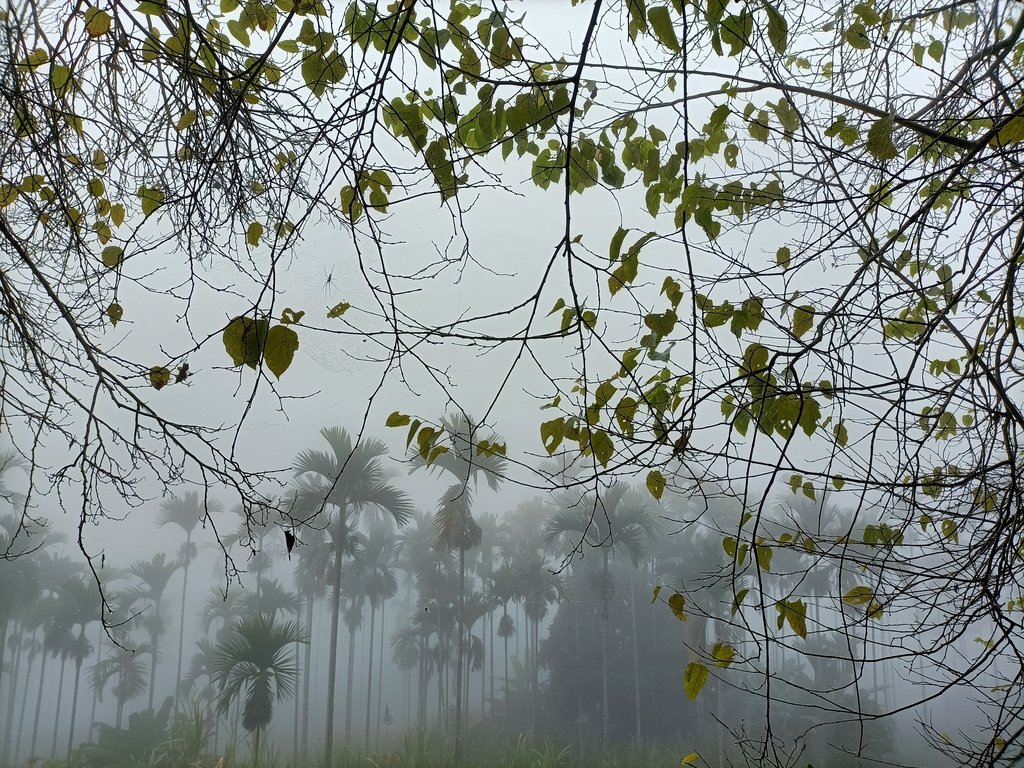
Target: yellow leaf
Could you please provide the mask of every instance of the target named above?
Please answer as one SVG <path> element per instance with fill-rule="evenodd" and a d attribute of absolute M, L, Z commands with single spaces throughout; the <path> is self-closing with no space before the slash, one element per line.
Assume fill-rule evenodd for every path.
<path fill-rule="evenodd" d="M 291 327 L 284 325 L 276 325 L 269 330 L 264 351 L 264 360 L 268 368 L 279 379 L 292 363 L 295 351 L 299 348 L 299 341 L 298 334 Z"/>
<path fill-rule="evenodd" d="M 93 6 L 89 6 L 85 12 L 85 24 L 86 30 L 89 36 L 95 38 L 106 34 L 110 30 L 112 22 L 112 18 L 107 12 Z"/>
<path fill-rule="evenodd" d="M 103 249 L 101 256 L 102 263 L 109 269 L 113 269 L 117 267 L 122 263 L 124 253 L 122 248 L 118 246 L 108 246 Z"/>
<path fill-rule="evenodd" d="M 264 231 L 263 225 L 258 222 L 253 222 L 248 225 L 246 236 L 246 240 L 249 245 L 253 247 L 257 247 Z"/>
<path fill-rule="evenodd" d="M 685 607 L 686 603 L 685 596 L 677 592 L 670 596 L 668 603 L 670 609 L 677 619 L 684 622 L 687 618 L 687 614 L 685 612 Z"/>
<path fill-rule="evenodd" d="M 18 193 L 18 189 L 13 185 L 8 183 L 0 184 L 0 209 L 7 207 L 17 199 Z"/>
<path fill-rule="evenodd" d="M 692 752 L 687 755 L 683 757 L 680 761 L 681 765 L 689 765 L 693 763 L 698 760 L 700 756 L 697 752 Z"/>
<path fill-rule="evenodd" d="M 116 327 L 117 323 L 123 318 L 123 308 L 117 302 L 109 304 L 107 311 L 107 315 L 111 323 L 111 325 Z"/>
<path fill-rule="evenodd" d="M 709 671 L 705 665 L 699 662 L 690 662 L 687 666 L 684 673 L 684 689 L 688 698 L 692 700 L 697 697 L 707 682 Z"/>
<path fill-rule="evenodd" d="M 663 474 L 657 470 L 651 470 L 648 474 L 646 480 L 646 487 L 654 498 L 660 501 L 666 485 L 666 480 Z"/>
<path fill-rule="evenodd" d="M 169 369 L 165 367 L 155 367 L 150 368 L 149 377 L 150 382 L 154 389 L 160 390 L 165 386 L 170 383 L 171 373 Z"/>
<path fill-rule="evenodd" d="M 193 110 L 189 110 L 184 113 L 175 124 L 175 129 L 177 132 L 181 132 L 185 130 L 193 124 L 194 124 L 197 118 L 197 113 Z"/>

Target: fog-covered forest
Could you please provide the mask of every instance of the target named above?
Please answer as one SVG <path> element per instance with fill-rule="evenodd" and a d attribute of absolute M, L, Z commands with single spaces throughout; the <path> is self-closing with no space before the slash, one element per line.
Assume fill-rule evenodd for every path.
<path fill-rule="evenodd" d="M 436 466 L 412 459 L 410 472 L 434 472 L 452 483 L 439 499 L 416 498 L 402 490 L 383 443 L 329 427 L 314 446 L 295 457 L 293 490 L 255 517 L 221 507 L 216 487 L 153 503 L 154 539 L 136 544 L 154 554 L 130 561 L 113 552 L 87 567 L 65 536 L 42 521 L 25 529 L 14 512 L 20 463 L 5 453 L 3 536 L 33 550 L 1 564 L 5 762 L 57 761 L 97 768 L 145 763 L 197 765 L 220 759 L 266 761 L 273 764 L 320 764 L 330 748 L 335 760 L 447 765 L 455 743 L 473 759 L 498 759 L 501 764 L 666 764 L 692 753 L 713 766 L 738 762 L 763 736 L 766 672 L 779 687 L 769 709 L 777 738 L 801 744 L 802 759 L 816 765 L 878 764 L 924 753 L 925 739 L 909 718 L 863 719 L 856 712 L 895 712 L 928 679 L 892 651 L 887 610 L 860 596 L 868 569 L 884 560 L 885 547 L 844 548 L 841 558 L 823 557 L 811 543 L 866 533 L 851 512 L 798 497 L 777 499 L 763 530 L 784 547 L 759 551 L 757 578 L 731 579 L 734 556 L 720 534 L 741 523 L 742 507 L 722 494 L 699 509 L 692 494 L 667 493 L 660 502 L 622 481 L 600 496 L 569 491 L 502 509 L 500 492 L 475 501 L 485 490 L 500 491 L 503 457 L 450 454 Z M 744 598 L 751 589 L 785 593 L 802 613 L 771 628 L 769 646 Z M 953 690 L 926 712 L 935 729 L 981 727 L 963 719 L 964 693 Z M 867 617 L 844 634 L 830 628 L 845 610 Z"/>
<path fill-rule="evenodd" d="M 1024 761 L 1024 5 L 1015 0 L 332 0 L 5 0 L 0 3 L 0 768 L 647 768 L 1010 768 Z"/>

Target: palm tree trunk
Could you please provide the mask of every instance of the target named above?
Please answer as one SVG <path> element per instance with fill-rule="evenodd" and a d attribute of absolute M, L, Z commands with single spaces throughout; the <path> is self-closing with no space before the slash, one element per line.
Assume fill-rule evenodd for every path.
<path fill-rule="evenodd" d="M 510 701 L 509 674 L 509 648 L 508 633 L 504 638 L 504 676 L 506 736 L 509 741 L 511 741 L 511 722 L 510 713 L 511 705 Z M 503 617 L 507 617 L 507 601 L 503 605 Z"/>
<path fill-rule="evenodd" d="M 454 740 L 454 753 L 453 760 L 456 767 L 460 765 L 462 748 L 463 669 L 464 659 L 464 637 L 465 633 L 464 620 L 465 576 L 465 548 L 459 547 L 459 610 L 456 624 L 457 640 L 456 681 L 455 733 Z"/>
<path fill-rule="evenodd" d="M 602 629 L 602 740 L 603 754 L 607 755 L 610 722 L 609 715 L 607 645 L 607 632 L 609 595 L 608 594 L 609 558 L 607 550 L 605 549 L 603 563 L 603 579 L 602 583 L 603 599 Z"/>
<path fill-rule="evenodd" d="M 306 756 L 308 752 L 309 718 L 309 710 L 311 671 L 311 665 L 313 638 L 313 599 L 308 599 L 306 607 L 306 625 L 310 635 L 310 642 L 306 644 L 304 670 L 305 676 L 303 682 L 303 708 L 302 737 L 302 755 Z"/>
<path fill-rule="evenodd" d="M 365 722 L 364 745 L 367 750 L 369 750 L 373 683 L 373 671 L 375 644 L 375 630 L 376 606 L 374 600 L 371 599 L 370 603 L 371 607 L 371 619 L 369 643 L 369 659 L 367 679 L 367 689 Z"/>
<path fill-rule="evenodd" d="M 155 616 L 154 629 L 151 635 L 151 642 L 152 646 L 151 653 L 151 664 L 148 699 L 148 709 L 154 709 L 155 681 L 158 657 L 159 628 L 160 606 L 159 599 L 154 604 Z"/>
<path fill-rule="evenodd" d="M 186 541 L 181 598 L 181 606 L 179 626 L 178 651 L 175 682 L 175 702 L 174 709 L 176 714 L 179 708 L 177 691 L 180 684 L 182 671 L 184 636 L 188 578 L 190 565 L 191 531 L 187 531 Z"/>
<path fill-rule="evenodd" d="M 23 644 L 21 640 L 22 633 L 17 625 L 12 633 L 13 645 L 13 659 L 11 665 L 11 671 L 8 677 L 9 696 L 3 734 L 3 747 L 0 751 L 0 762 L 7 763 L 13 743 L 13 716 L 20 671 Z M 4 649 L 0 648 L 0 666 L 2 666 L 3 654 Z M 6 635 L 7 627 L 5 622 L 4 633 Z"/>
<path fill-rule="evenodd" d="M 18 726 L 16 734 L 16 738 L 14 754 L 15 762 L 20 758 L 20 747 L 26 714 L 29 685 L 34 664 L 34 657 L 30 655 L 28 662 L 28 667 L 26 671 L 25 684 L 22 689 L 22 700 L 20 710 Z"/>
<path fill-rule="evenodd" d="M 354 662 L 356 643 L 356 632 L 353 626 L 349 631 L 349 642 L 347 668 L 346 703 L 346 717 L 345 736 L 346 744 L 350 744 L 351 738 L 352 708 L 354 668 Z"/>
<path fill-rule="evenodd" d="M 29 757 L 35 757 L 39 723 L 40 722 L 41 708 L 45 679 L 45 674 L 48 654 L 44 645 L 42 652 L 43 656 L 40 673 L 38 694 L 35 709 L 35 714 L 33 726 L 32 737 L 30 746 Z"/>
<path fill-rule="evenodd" d="M 384 650 L 385 628 L 386 615 L 385 611 L 386 603 L 386 598 L 383 598 L 381 605 L 381 626 L 379 636 L 379 641 L 377 695 L 377 702 L 376 725 L 375 741 L 378 747 L 380 743 L 380 734 L 382 715 L 382 680 L 384 661 Z"/>
<path fill-rule="evenodd" d="M 336 544 L 334 560 L 334 574 L 331 599 L 331 626 L 328 671 L 328 676 L 325 748 L 325 768 L 331 768 L 334 730 L 335 690 L 336 686 L 338 641 L 340 614 L 341 588 L 341 573 L 343 542 L 339 540 Z M 341 530 L 344 531 L 344 509 L 341 513 Z"/>
<path fill-rule="evenodd" d="M 89 731 L 87 739 L 91 741 L 92 735 L 92 731 L 95 726 L 96 720 L 96 712 L 99 694 L 99 688 L 93 685 L 93 691 L 90 715 L 89 720 Z M 102 619 L 103 615 L 103 606 L 101 601 L 100 610 L 100 625 L 98 630 L 96 659 L 95 664 L 99 664 L 102 657 L 103 643 L 105 632 L 105 626 Z"/>
<path fill-rule="evenodd" d="M 82 660 L 76 658 L 75 671 L 75 681 L 73 689 L 72 708 L 69 728 L 68 743 L 68 760 L 70 760 L 73 745 L 77 711 L 79 689 L 82 664 Z M 80 638 L 84 639 L 85 628 L 82 626 Z"/>
<path fill-rule="evenodd" d="M 63 695 L 63 688 L 67 655 L 62 656 L 56 706 L 54 716 L 54 728 L 51 749 L 51 757 L 56 758 L 56 750 L 60 718 L 60 713 Z"/>
<path fill-rule="evenodd" d="M 254 731 L 254 766 L 259 766 L 259 758 L 260 746 L 262 727 L 257 727 Z"/>
<path fill-rule="evenodd" d="M 632 632 L 634 689 L 635 703 L 635 738 L 638 743 L 642 740 L 641 720 L 641 710 L 639 664 L 639 639 L 637 634 L 636 604 L 634 574 L 631 570 L 630 575 L 630 605 Z"/>

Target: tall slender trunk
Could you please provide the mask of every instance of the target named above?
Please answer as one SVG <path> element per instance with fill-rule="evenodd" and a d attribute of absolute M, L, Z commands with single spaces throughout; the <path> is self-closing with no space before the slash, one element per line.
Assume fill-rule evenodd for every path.
<path fill-rule="evenodd" d="M 83 661 L 82 657 L 76 657 L 75 662 L 75 679 L 73 691 L 71 715 L 69 729 L 67 754 L 70 761 L 73 745 L 76 722 L 78 700 L 81 672 Z M 79 643 L 84 643 L 85 635 L 85 625 L 83 624 L 80 631 L 79 639 Z"/>
<path fill-rule="evenodd" d="M 40 722 L 41 708 L 45 679 L 46 666 L 48 657 L 47 651 L 44 644 L 42 652 L 43 656 L 40 673 L 38 694 L 35 708 L 35 712 L 31 742 L 30 746 L 29 757 L 35 757 L 39 723 Z"/>
<path fill-rule="evenodd" d="M 577 721 L 580 755 L 580 761 L 583 761 L 584 746 L 582 696 L 582 692 L 577 686 Z M 578 607 L 578 603 L 573 602 L 573 612 L 575 631 L 575 650 L 577 659 L 581 658 L 580 649 L 579 614 Z"/>
<path fill-rule="evenodd" d="M 602 590 L 603 595 L 602 630 L 602 739 L 603 754 L 607 755 L 610 722 L 609 715 L 607 645 L 607 628 L 609 608 L 608 579 L 609 575 L 609 558 L 606 550 L 604 554 Z"/>
<path fill-rule="evenodd" d="M 504 686 L 506 733 L 507 740 L 511 741 L 511 724 L 510 711 L 511 707 L 510 698 L 509 675 L 509 645 L 508 634 L 503 638 L 504 644 Z M 507 600 L 503 605 L 503 617 L 507 618 Z"/>
<path fill-rule="evenodd" d="M 370 603 L 371 607 L 371 619 L 369 643 L 369 661 L 367 675 L 367 688 L 365 722 L 364 745 L 367 750 L 369 749 L 372 699 L 373 687 L 373 672 L 375 644 L 375 630 L 376 606 L 374 600 L 371 599 Z"/>
<path fill-rule="evenodd" d="M 303 690 L 302 755 L 307 756 L 308 749 L 309 722 L 310 718 L 309 707 L 310 693 L 312 648 L 313 642 L 313 599 L 308 599 L 306 606 L 306 622 L 307 630 L 310 634 L 310 642 L 306 644 L 305 651 Z"/>
<path fill-rule="evenodd" d="M 637 635 L 637 629 L 636 606 L 634 572 L 631 571 L 629 580 L 630 588 L 630 605 L 632 632 L 633 669 L 635 705 L 635 738 L 638 743 L 642 740 L 641 720 L 641 709 L 639 663 L 639 639 Z"/>
<path fill-rule="evenodd" d="M 16 736 L 14 753 L 15 763 L 21 757 L 20 750 L 27 706 L 29 687 L 34 664 L 34 654 L 30 654 L 25 679 L 25 683 L 22 689 L 22 699 Z"/>
<path fill-rule="evenodd" d="M 493 649 L 495 633 L 494 626 L 494 615 L 492 611 L 490 615 L 490 631 L 487 636 L 488 638 L 488 647 L 491 651 L 489 654 L 489 694 L 490 710 L 493 714 L 494 701 L 495 699 L 494 688 L 494 656 Z"/>
<path fill-rule="evenodd" d="M 343 550 L 343 541 L 335 542 L 334 568 L 331 602 L 331 625 L 328 670 L 328 676 L 325 748 L 325 768 L 331 768 L 332 760 L 334 728 L 335 692 L 336 686 L 338 639 L 340 615 L 342 554 Z M 342 536 L 344 536 L 345 512 L 342 508 L 340 523 Z"/>
<path fill-rule="evenodd" d="M 1 736 L 3 745 L 0 751 L 0 763 L 7 764 L 11 749 L 14 745 L 13 731 L 15 702 L 19 679 L 23 646 L 22 639 L 24 624 L 17 623 L 12 632 L 12 655 L 11 670 L 8 676 L 8 701 L 3 732 Z M 0 652 L 0 667 L 3 659 L 2 652 Z"/>
<path fill-rule="evenodd" d="M 0 692 L 3 688 L 4 674 L 3 675 L 7 638 L 9 626 L 9 622 L 5 619 L 0 625 Z M 0 756 L 6 763 L 6 745 L 9 740 L 9 736 L 6 731 L 0 734 L 0 741 L 4 743 L 4 748 L 0 752 L 5 753 Z"/>
<path fill-rule="evenodd" d="M 299 727 L 302 698 L 299 694 L 297 683 L 295 688 L 294 703 L 293 730 L 293 758 L 297 759 L 299 755 L 300 735 L 300 729 Z M 308 666 L 304 664 L 298 652 L 296 652 L 296 672 L 300 679 L 304 678 L 308 680 Z M 307 636 L 311 635 L 310 629 L 307 623 L 305 629 Z M 308 648 L 312 637 L 306 644 Z M 307 605 L 309 601 L 307 598 Z"/>
<path fill-rule="evenodd" d="M 254 766 L 259 766 L 259 761 L 260 745 L 261 739 L 262 727 L 257 727 L 254 731 Z"/>
<path fill-rule="evenodd" d="M 345 735 L 346 745 L 350 744 L 351 740 L 352 709 L 354 674 L 354 662 L 356 643 L 356 631 L 354 627 L 349 628 L 349 642 L 347 667 Z"/>
<path fill-rule="evenodd" d="M 99 694 L 99 687 L 94 685 L 89 719 L 89 731 L 87 735 L 87 740 L 91 741 L 93 729 L 96 723 L 96 712 Z M 98 630 L 96 659 L 95 664 L 99 664 L 102 658 L 103 643 L 105 634 L 105 625 L 103 621 L 103 606 L 101 601 L 100 608 L 100 625 Z"/>
<path fill-rule="evenodd" d="M 181 596 L 181 606 L 179 627 L 178 650 L 174 694 L 175 698 L 174 710 L 176 714 L 179 710 L 179 704 L 178 687 L 181 681 L 183 654 L 185 619 L 189 569 L 191 562 L 191 531 L 188 531 L 185 544 L 183 578 Z"/>
<path fill-rule="evenodd" d="M 454 751 L 453 762 L 456 767 L 460 765 L 462 748 L 463 671 L 464 659 L 464 637 L 465 633 L 464 620 L 465 576 L 465 548 L 459 547 L 459 607 L 456 625 L 457 640 L 456 681 L 455 733 L 454 738 Z"/>
<path fill-rule="evenodd" d="M 380 742 L 380 733 L 382 717 L 382 681 L 384 662 L 384 650 L 385 628 L 386 615 L 385 611 L 386 603 L 386 598 L 383 598 L 381 605 L 381 626 L 379 634 L 379 641 L 377 695 L 377 702 L 376 725 L 375 742 L 379 748 Z"/>
<path fill-rule="evenodd" d="M 151 664 L 148 699 L 148 709 L 154 709 L 155 682 L 158 657 L 159 629 L 160 605 L 160 601 L 156 600 L 154 604 L 155 616 L 154 629 L 151 635 L 151 656 L 152 660 Z"/>
<path fill-rule="evenodd" d="M 67 656 L 62 654 L 62 660 L 61 664 L 57 698 L 54 716 L 54 727 L 51 748 L 51 757 L 56 757 L 56 750 L 60 719 L 60 712 L 62 703 L 65 672 Z"/>

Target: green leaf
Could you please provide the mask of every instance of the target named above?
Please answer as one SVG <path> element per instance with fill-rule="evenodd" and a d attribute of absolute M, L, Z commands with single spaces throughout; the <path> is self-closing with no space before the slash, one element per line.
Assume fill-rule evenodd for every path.
<path fill-rule="evenodd" d="M 153 366 L 149 372 L 149 379 L 151 386 L 158 391 L 171 382 L 171 371 L 165 367 Z"/>
<path fill-rule="evenodd" d="M 84 16 L 86 32 L 89 36 L 94 38 L 99 37 L 108 33 L 111 27 L 112 19 L 109 13 L 93 6 L 89 6 L 86 10 Z"/>
<path fill-rule="evenodd" d="M 699 662 L 690 662 L 685 669 L 683 679 L 685 692 L 688 698 L 692 700 L 698 696 L 708 680 L 709 670 L 705 665 Z"/>
<path fill-rule="evenodd" d="M 300 323 L 305 314 L 305 311 L 296 311 L 288 307 L 283 310 L 281 316 L 281 323 L 286 325 Z"/>
<path fill-rule="evenodd" d="M 248 226 L 246 234 L 246 243 L 252 247 L 259 246 L 259 242 L 264 232 L 264 226 L 258 222 L 251 222 Z"/>
<path fill-rule="evenodd" d="M 683 594 L 676 592 L 668 599 L 668 605 L 674 616 L 681 621 L 685 621 L 687 619 L 687 615 L 685 612 L 686 600 Z"/>
<path fill-rule="evenodd" d="M 225 348 L 236 367 L 244 364 L 254 369 L 258 367 L 266 340 L 269 328 L 269 321 L 265 319 L 255 320 L 248 317 L 235 317 L 225 328 L 222 338 Z"/>
<path fill-rule="evenodd" d="M 351 305 L 346 302 L 340 302 L 328 310 L 327 315 L 327 319 L 337 319 L 343 316 L 350 307 Z"/>
<path fill-rule="evenodd" d="M 52 66 L 50 73 L 50 80 L 51 86 L 56 96 L 60 98 L 68 94 L 74 83 L 71 71 L 68 67 L 56 64 Z"/>
<path fill-rule="evenodd" d="M 652 599 L 651 600 L 651 604 L 654 604 L 657 600 L 662 589 L 662 585 L 656 585 L 653 589 Z"/>
<path fill-rule="evenodd" d="M 736 651 L 731 645 L 724 643 L 718 642 L 714 644 L 712 651 L 712 656 L 717 666 L 727 668 L 731 665 L 735 657 Z"/>
<path fill-rule="evenodd" d="M 764 6 L 768 17 L 767 32 L 769 40 L 777 53 L 781 55 L 785 54 L 788 42 L 788 23 L 775 6 L 767 0 L 764 0 Z"/>
<path fill-rule="evenodd" d="M 147 186 L 143 185 L 138 189 L 137 193 L 144 216 L 148 217 L 164 202 L 165 194 L 162 189 Z"/>
<path fill-rule="evenodd" d="M 867 50 L 871 48 L 871 43 L 866 33 L 866 28 L 862 23 L 858 21 L 847 28 L 844 33 L 844 38 L 851 47 L 861 50 Z"/>
<path fill-rule="evenodd" d="M 196 111 L 192 110 L 189 110 L 184 113 L 175 124 L 175 130 L 180 133 L 195 123 L 198 116 Z"/>
<path fill-rule="evenodd" d="M 654 498 L 660 501 L 664 490 L 666 486 L 666 480 L 663 474 L 657 470 L 652 470 L 647 474 L 646 483 L 646 487 Z"/>
<path fill-rule="evenodd" d="M 731 615 L 734 616 L 740 608 L 746 596 L 749 592 L 749 588 L 744 588 L 736 593 L 731 607 Z"/>
<path fill-rule="evenodd" d="M 784 623 L 788 624 L 792 631 L 805 640 L 807 635 L 806 618 L 807 606 L 802 600 L 792 601 L 787 601 L 783 600 L 776 603 L 776 609 L 779 614 L 777 620 L 777 626 L 780 630 Z"/>
<path fill-rule="evenodd" d="M 354 223 L 358 221 L 361 217 L 363 212 L 363 205 L 359 198 L 356 190 L 350 185 L 346 185 L 341 189 L 340 196 L 342 211 L 349 220 Z"/>
<path fill-rule="evenodd" d="M 784 270 L 790 266 L 791 260 L 791 249 L 787 247 L 782 247 L 777 250 L 776 257 L 776 263 Z"/>
<path fill-rule="evenodd" d="M 869 154 L 882 161 L 894 159 L 899 155 L 898 151 L 892 140 L 894 124 L 894 118 L 890 115 L 873 123 L 867 134 L 866 148 Z"/>
<path fill-rule="evenodd" d="M 116 302 L 110 304 L 107 309 L 107 314 L 112 326 L 116 327 L 117 323 L 123 318 L 123 308 Z"/>
<path fill-rule="evenodd" d="M 104 248 L 101 254 L 102 263 L 109 269 L 115 269 L 123 262 L 124 252 L 121 247 L 112 245 Z"/>
<path fill-rule="evenodd" d="M 941 527 L 941 531 L 944 538 L 951 541 L 955 544 L 958 544 L 958 525 L 956 521 L 951 519 L 942 520 Z"/>
<path fill-rule="evenodd" d="M 299 340 L 297 332 L 286 325 L 281 324 L 271 327 L 267 335 L 264 353 L 264 360 L 269 370 L 279 379 L 292 363 L 295 353 L 299 347 Z"/>
<path fill-rule="evenodd" d="M 815 308 L 810 305 L 802 305 L 795 308 L 793 318 L 793 333 L 796 338 L 800 338 L 808 332 L 813 326 L 815 314 Z"/>
<path fill-rule="evenodd" d="M 1017 116 L 1011 119 L 1001 127 L 991 142 L 999 146 L 1004 146 L 1024 142 L 1024 117 Z"/>
<path fill-rule="evenodd" d="M 614 444 L 608 433 L 602 430 L 595 430 L 591 436 L 591 445 L 594 455 L 601 464 L 606 467 L 608 463 L 614 454 Z"/>
<path fill-rule="evenodd" d="M 648 10 L 647 17 L 656 38 L 660 43 L 674 52 L 680 52 L 680 47 L 669 11 L 666 6 L 655 6 Z"/>
<path fill-rule="evenodd" d="M 849 590 L 842 598 L 843 602 L 853 606 L 860 606 L 869 604 L 874 598 L 874 592 L 870 587 L 864 586 L 856 586 Z"/>
<path fill-rule="evenodd" d="M 387 417 L 385 426 L 391 428 L 405 426 L 411 423 L 411 417 L 398 411 L 394 411 Z"/>
<path fill-rule="evenodd" d="M 766 545 L 759 544 L 755 546 L 755 553 L 757 562 L 760 569 L 766 572 L 771 572 L 771 564 L 773 555 L 773 551 L 771 547 Z"/>
<path fill-rule="evenodd" d="M 565 435 L 565 419 L 561 417 L 540 424 L 540 430 L 541 438 L 548 455 L 552 455 L 561 443 Z"/>

